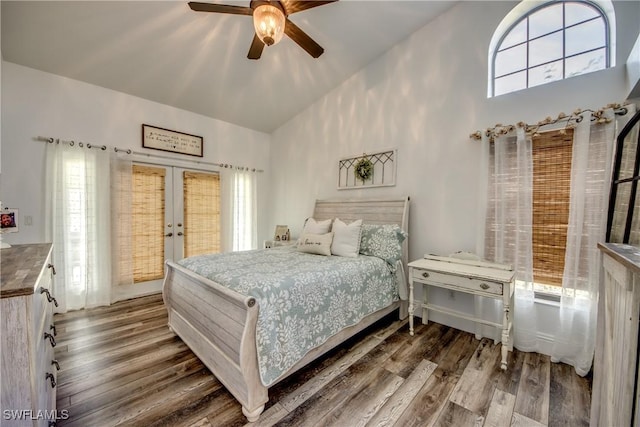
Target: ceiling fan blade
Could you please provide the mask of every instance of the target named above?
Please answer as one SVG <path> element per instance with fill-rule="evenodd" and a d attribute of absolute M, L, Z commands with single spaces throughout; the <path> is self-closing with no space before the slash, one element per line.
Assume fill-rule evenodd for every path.
<path fill-rule="evenodd" d="M 256 33 L 255 35 L 254 33 L 254 37 L 248 53 L 247 58 L 250 59 L 256 60 L 260 58 L 263 50 L 264 48 L 264 44 L 259 38 Z"/>
<path fill-rule="evenodd" d="M 208 12 L 223 13 L 241 15 L 247 15 L 251 16 L 254 10 L 249 7 L 238 6 L 217 4 L 194 2 L 189 2 L 188 4 L 190 8 L 194 11 L 201 12 Z"/>
<path fill-rule="evenodd" d="M 302 11 L 327 4 L 332 3 L 339 0 L 314 1 L 300 0 L 281 0 L 281 4 L 282 4 L 285 10 L 287 15 Z"/>
<path fill-rule="evenodd" d="M 312 57 L 317 58 L 324 53 L 324 49 L 309 36 L 287 18 L 285 25 L 285 34 L 291 38 L 295 42 L 312 56 Z"/>

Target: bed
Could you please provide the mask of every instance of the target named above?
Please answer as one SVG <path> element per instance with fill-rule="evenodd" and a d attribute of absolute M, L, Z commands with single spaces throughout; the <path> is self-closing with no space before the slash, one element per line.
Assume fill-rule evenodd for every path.
<path fill-rule="evenodd" d="M 163 298 L 168 311 L 169 326 L 190 348 L 241 404 L 243 413 L 250 422 L 257 421 L 268 399 L 268 388 L 280 381 L 370 325 L 398 309 L 400 318 L 407 317 L 407 282 L 404 274 L 407 262 L 408 239 L 403 240 L 401 258 L 395 267 L 375 257 L 361 256 L 349 260 L 334 256 L 328 257 L 298 253 L 293 246 L 211 256 L 217 263 L 210 263 L 206 256 L 183 260 L 179 263 L 168 262 L 163 288 Z M 367 309 L 339 325 L 332 325 L 333 330 L 322 330 L 323 335 L 313 336 L 302 350 L 296 347 L 284 348 L 287 343 L 292 344 L 305 333 L 295 332 L 308 329 L 304 324 L 293 324 L 285 327 L 284 323 L 295 321 L 300 311 L 329 310 L 336 319 L 343 319 L 351 315 L 334 316 L 338 307 L 333 303 L 309 303 L 310 298 L 288 288 L 284 294 L 281 288 L 305 282 L 304 277 L 314 256 L 317 270 L 326 276 L 332 284 L 340 278 L 353 282 L 354 296 L 345 296 L 344 301 L 362 300 Z M 386 224 L 399 226 L 404 231 L 408 229 L 409 198 L 387 200 L 317 200 L 312 217 L 316 220 L 339 219 L 348 222 L 359 219 L 373 227 Z M 391 298 L 382 291 L 388 280 L 394 280 L 396 297 Z M 264 264 L 258 276 L 244 270 L 244 264 Z M 359 275 L 360 279 L 350 279 L 347 272 L 357 267 L 371 272 Z M 264 292 L 264 283 L 274 282 L 280 293 L 272 295 Z M 372 302 L 365 301 L 365 297 L 372 294 L 385 294 Z M 287 306 L 291 313 L 276 312 L 274 306 Z M 393 279 L 385 278 L 384 267 L 393 275 Z M 266 324 L 277 329 L 267 334 Z M 291 258 L 295 259 L 290 267 L 286 262 Z M 311 288 L 308 283 L 301 290 Z M 343 292 L 333 289 L 328 292 Z"/>

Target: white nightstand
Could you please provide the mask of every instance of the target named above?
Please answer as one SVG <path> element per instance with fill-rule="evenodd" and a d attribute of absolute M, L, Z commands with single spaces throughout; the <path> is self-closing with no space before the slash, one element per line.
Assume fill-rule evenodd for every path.
<path fill-rule="evenodd" d="M 465 260 L 449 257 L 425 255 L 425 258 L 409 262 L 409 315 L 410 335 L 414 334 L 413 324 L 414 298 L 413 294 L 414 282 L 422 284 L 423 288 L 422 319 L 423 325 L 428 323 L 428 311 L 432 310 L 479 323 L 500 328 L 502 332 L 502 369 L 507 370 L 507 353 L 513 349 L 513 321 L 514 293 L 514 281 L 515 273 L 510 266 L 479 261 Z M 429 303 L 428 298 L 428 286 L 432 286 L 502 300 L 503 306 L 503 319 L 502 323 L 491 322 L 472 315 Z"/>
<path fill-rule="evenodd" d="M 298 239 L 293 239 L 291 240 L 280 241 L 272 240 L 267 240 L 263 241 L 263 248 L 267 249 L 270 248 L 285 246 L 291 246 L 296 244 L 297 240 Z"/>

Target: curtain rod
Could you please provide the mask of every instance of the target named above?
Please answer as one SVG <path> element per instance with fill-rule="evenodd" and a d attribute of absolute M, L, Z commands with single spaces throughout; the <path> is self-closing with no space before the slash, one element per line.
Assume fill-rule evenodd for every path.
<path fill-rule="evenodd" d="M 124 149 L 116 147 L 110 147 L 103 145 L 98 145 L 71 140 L 64 140 L 57 138 L 38 136 L 34 140 L 57 144 L 62 143 L 72 146 L 76 144 L 82 149 L 85 145 L 87 149 L 97 148 L 104 151 L 109 148 L 113 148 L 115 153 L 125 153 L 128 155 L 134 155 L 145 156 L 151 158 L 170 160 L 176 160 L 190 162 L 202 165 L 207 165 L 254 172 L 265 172 L 261 169 L 252 168 L 224 163 L 218 163 L 189 159 L 177 158 L 159 155 L 143 152 L 139 152 L 128 149 Z"/>
<path fill-rule="evenodd" d="M 615 109 L 613 114 L 623 116 L 629 112 L 627 107 L 620 104 L 610 104 L 603 108 L 598 110 L 584 109 L 586 110 L 579 109 L 575 110 L 571 115 L 567 115 L 561 112 L 555 120 L 549 116 L 535 125 L 529 125 L 523 122 L 519 122 L 515 125 L 503 125 L 499 123 L 492 128 L 488 128 L 484 131 L 486 136 L 490 137 L 491 141 L 497 135 L 504 135 L 514 130 L 516 126 L 520 127 L 524 127 L 526 132 L 536 135 L 541 127 L 552 125 L 566 121 L 565 128 L 573 126 L 571 122 L 580 123 L 583 119 L 582 114 L 586 112 L 593 112 L 591 120 L 600 123 L 604 123 L 608 121 L 603 116 L 605 109 L 611 108 Z M 483 131 L 479 130 L 469 135 L 469 137 L 475 140 L 481 140 Z"/>

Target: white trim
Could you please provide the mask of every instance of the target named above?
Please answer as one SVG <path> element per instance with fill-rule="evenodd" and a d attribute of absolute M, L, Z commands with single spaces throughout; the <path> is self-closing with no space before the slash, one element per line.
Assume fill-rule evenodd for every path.
<path fill-rule="evenodd" d="M 204 164 L 194 161 L 183 159 L 175 159 L 165 156 L 154 156 L 137 153 L 133 153 L 131 154 L 118 154 L 119 157 L 131 160 L 134 163 L 141 163 L 169 167 L 176 167 L 209 172 L 220 172 L 221 167 L 210 164 Z"/>
<path fill-rule="evenodd" d="M 129 285 L 117 285 L 112 288 L 112 303 L 119 301 L 140 297 L 160 293 L 162 292 L 163 279 L 159 279 L 157 280 Z"/>

